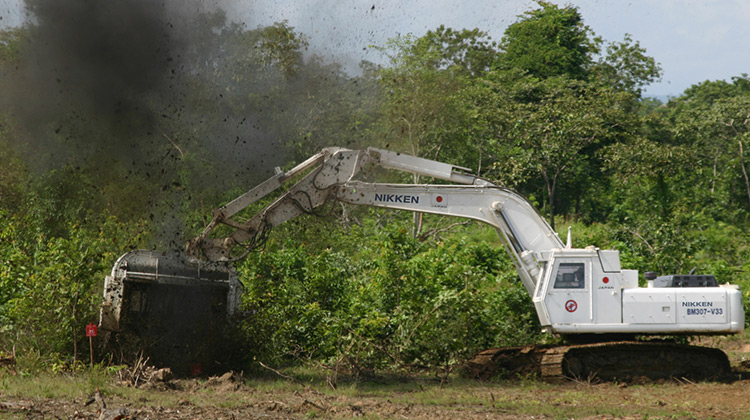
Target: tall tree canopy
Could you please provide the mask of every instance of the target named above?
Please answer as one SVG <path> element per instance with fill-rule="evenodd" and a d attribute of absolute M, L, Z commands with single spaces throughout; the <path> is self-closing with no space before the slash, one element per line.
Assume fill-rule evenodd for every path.
<path fill-rule="evenodd" d="M 593 61 L 593 57 L 598 51 L 599 40 L 591 37 L 591 29 L 583 24 L 583 20 L 576 7 L 570 6 L 560 8 L 552 3 L 541 0 L 537 2 L 539 8 L 526 12 L 520 20 L 510 25 L 506 30 L 500 46 L 504 52 L 501 63 L 506 68 L 516 68 L 521 69 L 536 77 L 543 78 L 565 75 L 577 79 L 586 79 Z"/>

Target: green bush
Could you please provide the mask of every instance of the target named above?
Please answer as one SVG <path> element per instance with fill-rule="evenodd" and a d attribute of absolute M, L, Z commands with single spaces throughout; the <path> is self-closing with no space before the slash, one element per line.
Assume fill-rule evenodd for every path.
<path fill-rule="evenodd" d="M 86 323 L 97 322 L 104 275 L 109 271 L 118 251 L 126 248 L 129 241 L 137 240 L 139 236 L 138 228 L 123 224 L 112 218 L 103 220 L 98 224 L 83 224 L 71 223 L 64 229 L 57 230 L 65 236 L 50 236 L 27 218 L 0 213 L 0 318 L 2 325 L 0 332 L 0 342 L 5 349 L 14 348 L 16 352 L 30 352 L 38 355 L 43 359 L 50 356 L 50 363 L 76 355 L 75 349 L 84 343 L 84 331 Z"/>
<path fill-rule="evenodd" d="M 392 227 L 373 233 L 359 232 L 370 241 L 352 254 L 332 251 L 314 254 L 290 241 L 277 250 L 265 250 L 242 265 L 242 276 L 247 288 L 243 306 L 247 315 L 243 323 L 243 330 L 251 350 L 258 357 L 269 359 L 277 363 L 292 363 L 309 358 L 330 363 L 343 363 L 355 371 L 370 371 L 387 368 L 426 368 L 447 371 L 481 349 L 502 344 L 524 344 L 538 340 L 540 332 L 530 299 L 525 292 L 505 251 L 483 243 L 470 244 L 461 239 L 427 243 L 412 239 L 407 229 Z"/>

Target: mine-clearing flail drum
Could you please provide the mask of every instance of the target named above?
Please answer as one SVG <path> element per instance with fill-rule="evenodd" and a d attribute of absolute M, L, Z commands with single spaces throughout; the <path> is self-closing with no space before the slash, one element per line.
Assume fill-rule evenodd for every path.
<path fill-rule="evenodd" d="M 100 317 L 100 328 L 108 334 L 108 346 L 114 346 L 125 357 L 134 357 L 137 353 L 147 356 L 153 364 L 172 368 L 176 372 L 183 372 L 208 370 L 213 363 L 223 358 L 225 329 L 233 314 L 237 311 L 241 289 L 235 270 L 229 263 L 208 263 L 190 259 L 180 254 L 143 250 L 136 250 L 121 256 L 115 264 L 111 275 L 105 278 L 104 297 Z"/>

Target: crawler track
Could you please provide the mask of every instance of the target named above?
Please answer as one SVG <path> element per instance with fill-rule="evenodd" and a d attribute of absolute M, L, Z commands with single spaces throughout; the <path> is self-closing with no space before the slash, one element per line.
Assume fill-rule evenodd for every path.
<path fill-rule="evenodd" d="M 467 365 L 466 371 L 469 376 L 479 379 L 487 379 L 499 376 L 512 377 L 534 375 L 550 381 L 565 379 L 617 381 L 630 381 L 644 379 L 656 380 L 665 379 L 684 379 L 692 381 L 721 381 L 731 377 L 731 368 L 726 354 L 718 349 L 669 343 L 662 343 L 626 341 L 562 346 L 535 346 L 502 348 L 486 350 L 475 356 Z"/>

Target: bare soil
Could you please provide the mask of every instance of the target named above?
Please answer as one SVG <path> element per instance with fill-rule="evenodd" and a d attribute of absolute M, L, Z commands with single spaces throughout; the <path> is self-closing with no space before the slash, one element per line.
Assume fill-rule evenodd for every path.
<path fill-rule="evenodd" d="M 538 419 L 566 418 L 595 419 L 691 418 L 702 419 L 735 419 L 750 418 L 750 380 L 739 380 L 732 383 L 692 383 L 677 381 L 636 385 L 570 382 L 546 385 L 529 379 L 497 383 L 458 381 L 440 386 L 437 382 L 427 383 L 417 380 L 396 385 L 351 384 L 340 390 L 321 390 L 293 383 L 256 387 L 247 382 L 221 381 L 214 380 L 179 380 L 148 387 L 134 394 L 121 392 L 116 386 L 103 394 L 104 408 L 97 402 L 90 403 L 91 397 L 71 398 L 12 398 L 0 396 L 0 418 L 53 419 L 297 419 L 314 418 L 341 419 L 359 417 L 393 419 Z"/>
<path fill-rule="evenodd" d="M 102 387 L 99 401 L 92 395 L 50 398 L 22 395 L 0 382 L 0 419 L 303 419 L 317 418 L 330 419 L 366 418 L 375 419 L 684 419 L 750 419 L 750 362 L 750 345 L 738 340 L 727 342 L 701 341 L 702 345 L 719 345 L 729 354 L 734 370 L 734 380 L 727 383 L 697 383 L 682 379 L 655 382 L 646 380 L 623 383 L 588 381 L 569 381 L 552 384 L 529 378 L 500 381 L 478 381 L 452 377 L 444 383 L 433 377 L 417 376 L 389 378 L 340 379 L 336 389 L 326 385 L 324 371 L 317 379 L 274 376 L 266 379 L 244 378 L 237 374 L 227 374 L 220 377 L 190 379 L 154 380 L 138 386 L 115 383 Z"/>

